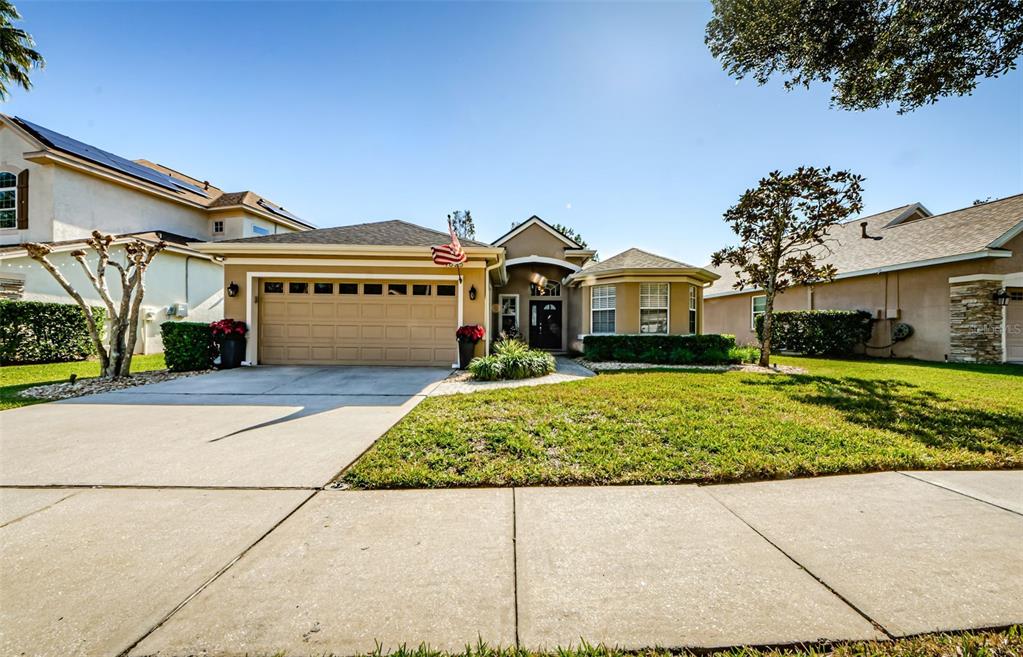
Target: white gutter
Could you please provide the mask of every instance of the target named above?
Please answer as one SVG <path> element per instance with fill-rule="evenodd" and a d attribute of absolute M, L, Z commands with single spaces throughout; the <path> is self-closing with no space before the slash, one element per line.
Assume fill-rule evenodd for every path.
<path fill-rule="evenodd" d="M 862 276 L 880 274 L 888 272 L 945 264 L 956 262 L 987 258 L 1004 258 L 1013 256 L 1011 251 L 987 248 L 983 250 L 969 253 L 909 262 L 841 273 L 835 276 L 833 280 L 838 280 Z M 760 288 L 745 288 L 740 290 L 731 290 L 704 295 L 704 299 L 737 295 L 764 291 Z"/>

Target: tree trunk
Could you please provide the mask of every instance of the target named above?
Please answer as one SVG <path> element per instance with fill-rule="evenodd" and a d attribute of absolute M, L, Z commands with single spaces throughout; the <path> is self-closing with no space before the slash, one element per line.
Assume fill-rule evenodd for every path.
<path fill-rule="evenodd" d="M 768 290 L 765 300 L 765 309 L 763 325 L 763 338 L 761 342 L 761 352 L 759 361 L 759 365 L 763 367 L 769 367 L 770 361 L 772 340 L 773 320 L 774 290 Z"/>

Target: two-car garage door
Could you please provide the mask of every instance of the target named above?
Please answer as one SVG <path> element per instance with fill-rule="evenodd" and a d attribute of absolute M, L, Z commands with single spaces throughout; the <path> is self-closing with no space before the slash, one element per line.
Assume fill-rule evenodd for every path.
<path fill-rule="evenodd" d="M 372 364 L 395 365 L 451 365 L 456 359 L 455 333 L 457 318 L 456 285 L 448 283 L 423 281 L 365 281 L 281 279 L 262 279 L 259 284 L 258 304 L 259 310 L 258 340 L 260 362 L 264 364 Z"/>

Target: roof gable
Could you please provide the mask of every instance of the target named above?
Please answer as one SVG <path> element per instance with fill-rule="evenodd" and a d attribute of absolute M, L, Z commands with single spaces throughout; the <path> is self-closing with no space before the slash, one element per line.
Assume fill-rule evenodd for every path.
<path fill-rule="evenodd" d="M 582 246 L 559 231 L 535 214 L 525 221 L 515 226 L 509 231 L 493 242 L 494 247 L 503 245 L 532 226 L 539 226 L 548 232 L 560 241 L 568 248 L 579 249 L 583 248 Z"/>

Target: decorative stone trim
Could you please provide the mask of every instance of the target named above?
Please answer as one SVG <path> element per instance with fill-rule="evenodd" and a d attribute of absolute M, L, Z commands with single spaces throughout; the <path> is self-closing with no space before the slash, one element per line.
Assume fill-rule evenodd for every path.
<path fill-rule="evenodd" d="M 950 283 L 950 349 L 949 360 L 953 362 L 974 363 L 1003 363 L 1002 324 L 1002 308 L 994 301 L 993 296 L 1002 286 L 1002 282 L 995 277 L 987 279 Z"/>

